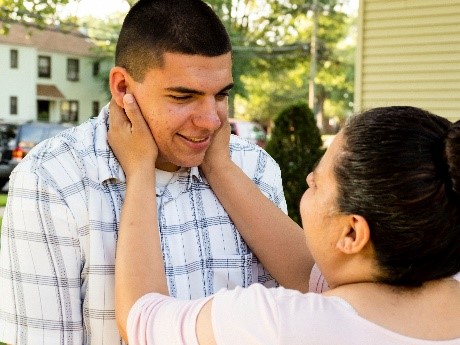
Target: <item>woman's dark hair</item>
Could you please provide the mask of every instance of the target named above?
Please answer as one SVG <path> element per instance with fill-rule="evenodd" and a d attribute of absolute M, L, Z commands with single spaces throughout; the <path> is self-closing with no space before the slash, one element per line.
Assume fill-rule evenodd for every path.
<path fill-rule="evenodd" d="M 402 286 L 419 286 L 430 280 L 451 276 L 460 271 L 460 123 L 453 124 L 446 119 L 417 108 L 400 106 L 376 108 L 352 117 L 344 128 L 344 152 L 336 162 L 335 170 L 338 186 L 338 206 L 340 211 L 347 214 L 358 214 L 366 219 L 370 227 L 371 241 L 375 250 L 377 263 L 382 273 L 375 279 L 388 284 Z"/>
<path fill-rule="evenodd" d="M 126 69 L 136 81 L 141 82 L 147 70 L 153 67 L 162 67 L 164 53 L 168 52 L 173 53 L 208 56 L 212 57 L 221 55 L 231 51 L 231 44 L 229 36 L 222 22 L 209 5 L 200 0 L 139 0 L 131 9 L 125 18 L 118 39 L 115 55 L 115 64 Z"/>

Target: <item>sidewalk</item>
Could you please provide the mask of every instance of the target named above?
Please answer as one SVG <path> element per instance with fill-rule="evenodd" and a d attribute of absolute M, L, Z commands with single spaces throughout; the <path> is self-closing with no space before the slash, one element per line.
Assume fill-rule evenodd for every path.
<path fill-rule="evenodd" d="M 5 207 L 0 207 L 0 217 L 4 217 L 3 216 L 5 210 Z"/>

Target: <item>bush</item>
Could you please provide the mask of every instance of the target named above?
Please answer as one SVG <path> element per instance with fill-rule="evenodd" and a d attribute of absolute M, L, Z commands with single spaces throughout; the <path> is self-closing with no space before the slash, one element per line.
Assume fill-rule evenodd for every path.
<path fill-rule="evenodd" d="M 320 159 L 324 152 L 322 148 L 322 139 L 313 114 L 306 104 L 302 102 L 290 106 L 283 110 L 276 118 L 269 142 L 267 143 L 266 150 L 280 165 L 282 175 L 284 192 L 285 194 L 289 216 L 300 225 L 301 223 L 299 205 L 301 198 L 307 187 L 305 179 L 307 175 L 312 169 L 315 163 Z"/>

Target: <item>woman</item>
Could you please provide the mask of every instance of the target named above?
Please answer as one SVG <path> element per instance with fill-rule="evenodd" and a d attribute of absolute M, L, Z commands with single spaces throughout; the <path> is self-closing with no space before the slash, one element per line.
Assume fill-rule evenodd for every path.
<path fill-rule="evenodd" d="M 155 143 L 132 96 L 126 96 L 125 113 L 112 104 L 109 140 L 127 175 L 127 191 L 119 232 L 116 269 L 117 318 L 120 331 L 126 340 L 126 329 L 130 344 L 272 344 L 460 344 L 460 283 L 453 277 L 460 269 L 460 125 L 419 109 L 410 107 L 377 108 L 351 118 L 345 127 L 337 136 L 315 169 L 307 178 L 308 188 L 301 201 L 300 207 L 307 246 L 332 289 L 323 294 L 303 293 L 282 288 L 266 289 L 256 283 L 249 288 L 224 291 L 210 297 L 194 301 L 180 301 L 169 297 L 163 266 L 160 239 L 156 226 L 156 214 L 144 213 L 144 209 L 155 210 Z M 225 187 L 216 193 L 232 217 L 244 222 L 238 212 L 257 215 L 256 219 L 247 219 L 248 224 L 263 221 L 266 226 L 293 226 L 288 217 L 279 217 L 269 204 L 258 205 L 260 195 L 230 161 L 228 151 L 228 126 L 224 126 L 206 155 L 202 168 L 214 189 L 220 180 Z M 238 187 L 241 204 L 231 205 L 231 200 L 235 201 L 232 187 Z M 265 260 L 269 252 L 259 252 L 261 261 Z M 256 200 L 252 206 L 247 203 L 252 197 Z M 284 248 L 286 255 L 291 255 L 290 248 Z"/>

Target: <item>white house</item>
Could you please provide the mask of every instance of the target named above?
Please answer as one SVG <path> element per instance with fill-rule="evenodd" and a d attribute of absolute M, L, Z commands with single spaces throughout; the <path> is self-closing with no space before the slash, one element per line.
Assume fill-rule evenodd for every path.
<path fill-rule="evenodd" d="M 82 35 L 75 33 L 66 33 L 50 29 L 40 30 L 12 23 L 8 35 L 0 35 L 0 79 L 2 87 L 0 89 L 0 121 L 16 123 L 20 123 L 30 120 L 39 120 L 53 122 L 68 122 L 81 123 L 89 118 L 97 115 L 100 109 L 109 100 L 99 76 L 103 69 L 94 51 L 92 42 Z"/>

